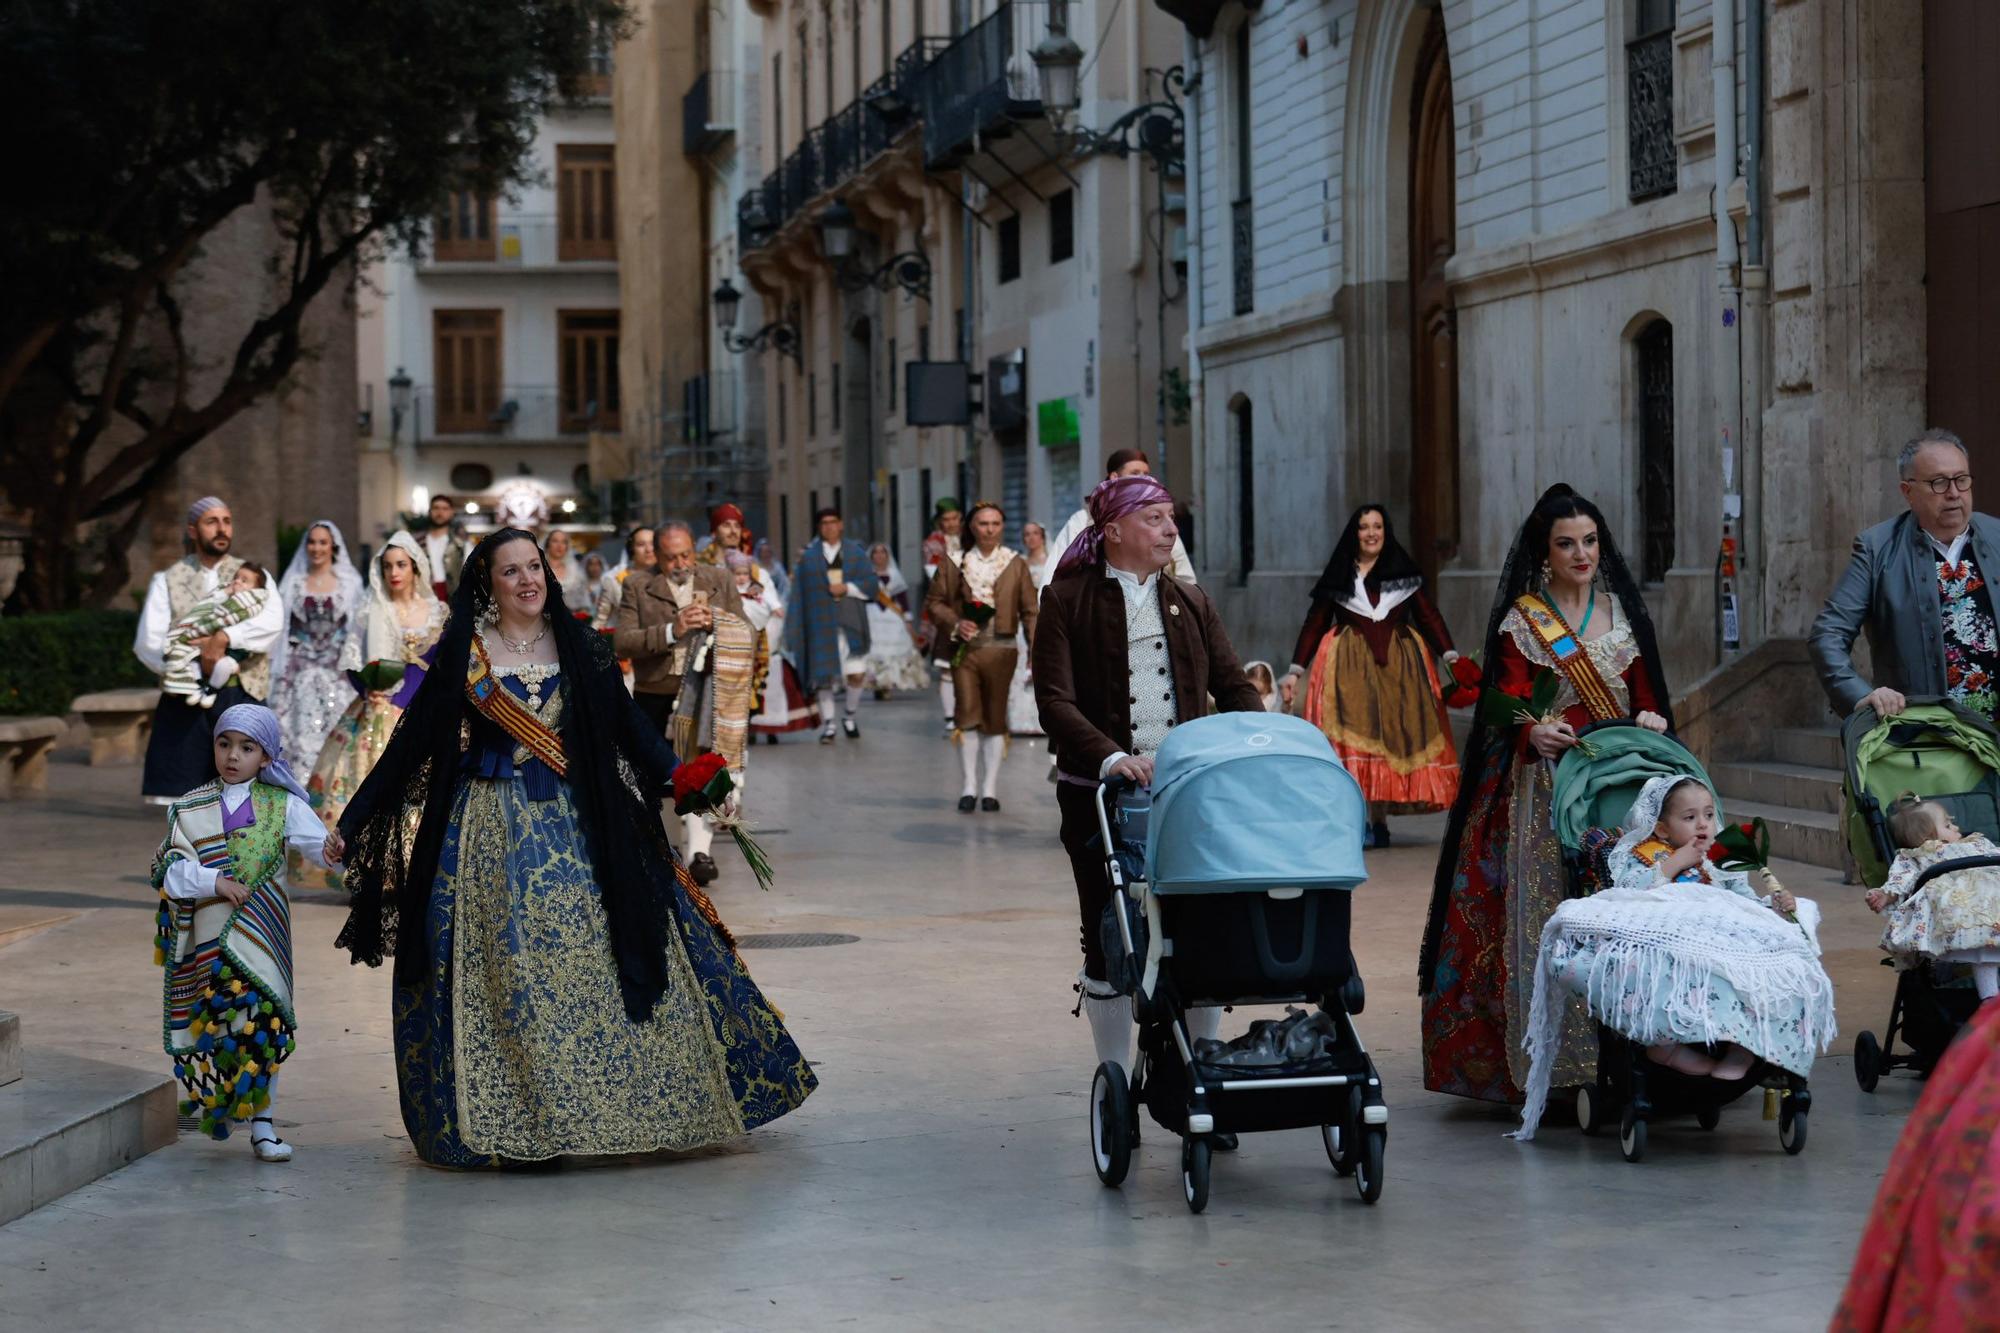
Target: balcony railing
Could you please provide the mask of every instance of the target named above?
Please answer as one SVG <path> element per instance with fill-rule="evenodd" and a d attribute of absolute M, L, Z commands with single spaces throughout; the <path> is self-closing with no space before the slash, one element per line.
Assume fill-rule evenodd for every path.
<path fill-rule="evenodd" d="M 518 214 L 501 216 L 494 225 L 493 240 L 475 245 L 438 246 L 423 253 L 417 264 L 426 272 L 554 269 L 588 263 L 615 263 L 615 241 L 614 237 L 588 238 L 573 236 L 565 241 L 555 215 Z"/>
<path fill-rule="evenodd" d="M 434 385 L 418 385 L 412 390 L 412 429 L 417 443 L 545 442 L 581 443 L 592 429 L 614 433 L 621 428 L 615 404 L 572 403 L 560 389 L 550 386 L 510 386 L 458 394 L 442 392 Z"/>
<path fill-rule="evenodd" d="M 1040 116 L 1036 71 L 1030 52 L 1046 29 L 1046 0 L 1007 0 L 984 20 L 953 41 L 928 64 L 923 76 L 919 101 L 923 121 L 926 165 L 943 165 L 968 150 L 977 136 L 1012 120 Z"/>
<path fill-rule="evenodd" d="M 1255 308 L 1254 228 L 1252 200 L 1247 197 L 1232 202 L 1231 231 L 1233 310 L 1234 315 L 1250 314 Z"/>
<path fill-rule="evenodd" d="M 701 74 L 682 99 L 683 153 L 689 157 L 700 157 L 716 151 L 735 131 L 735 97 L 736 83 L 733 70 L 708 70 Z"/>
<path fill-rule="evenodd" d="M 738 252 L 747 253 L 765 245 L 822 193 L 838 189 L 889 148 L 919 113 L 926 70 L 933 59 L 953 43 L 932 37 L 914 43 L 900 54 L 890 71 L 867 88 L 861 96 L 805 136 L 777 170 L 738 199 Z"/>

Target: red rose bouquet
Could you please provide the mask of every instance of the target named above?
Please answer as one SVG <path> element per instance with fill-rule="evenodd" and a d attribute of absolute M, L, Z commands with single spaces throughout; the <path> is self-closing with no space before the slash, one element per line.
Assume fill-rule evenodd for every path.
<path fill-rule="evenodd" d="M 1722 869 L 1761 876 L 1771 892 L 1776 893 L 1783 887 L 1770 869 L 1770 841 L 1769 832 L 1762 817 L 1722 827 L 1708 850 L 1708 861 Z M 1797 922 L 1796 913 L 1784 912 L 1787 919 Z"/>
<path fill-rule="evenodd" d="M 1555 706 L 1560 684 L 1554 671 L 1542 670 L 1536 675 L 1529 699 L 1523 700 L 1493 686 L 1485 687 L 1480 698 L 1479 718 L 1490 726 L 1554 724 L 1564 720 Z M 1597 758 L 1598 749 L 1587 739 L 1579 738 L 1574 748 L 1586 758 Z"/>
<path fill-rule="evenodd" d="M 706 815 L 731 835 L 761 887 L 768 890 L 775 878 L 768 857 L 728 799 L 736 787 L 725 760 L 720 754 L 710 751 L 676 767 L 673 780 L 674 809 L 677 815 Z"/>
<path fill-rule="evenodd" d="M 1477 661 L 1470 657 L 1461 655 L 1452 662 L 1449 669 L 1449 686 L 1444 697 L 1444 703 L 1449 708 L 1457 709 L 1470 707 L 1479 702 L 1481 689 L 1484 680 L 1482 671 Z"/>
<path fill-rule="evenodd" d="M 960 620 L 969 621 L 977 627 L 982 628 L 992 621 L 997 613 L 996 607 L 978 600 L 969 600 L 960 607 Z M 969 641 L 960 642 L 949 664 L 954 668 L 961 664 L 971 645 Z"/>

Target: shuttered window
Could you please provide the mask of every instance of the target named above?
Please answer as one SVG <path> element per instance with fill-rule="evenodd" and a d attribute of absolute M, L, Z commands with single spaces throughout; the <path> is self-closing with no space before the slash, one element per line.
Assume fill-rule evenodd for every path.
<path fill-rule="evenodd" d="M 595 430 L 609 433 L 620 431 L 618 362 L 619 346 L 619 313 L 615 311 L 559 312 L 559 371 L 563 431 L 571 433 Z"/>
<path fill-rule="evenodd" d="M 616 258 L 614 148 L 609 145 L 558 145 L 558 261 L 612 260 Z"/>
<path fill-rule="evenodd" d="M 497 310 L 439 310 L 434 312 L 434 365 L 437 381 L 435 430 L 441 434 L 489 431 L 499 408 L 501 396 L 501 313 Z"/>
<path fill-rule="evenodd" d="M 463 190 L 450 196 L 445 209 L 434 221 L 433 258 L 438 262 L 493 261 L 496 257 L 493 200 Z"/>

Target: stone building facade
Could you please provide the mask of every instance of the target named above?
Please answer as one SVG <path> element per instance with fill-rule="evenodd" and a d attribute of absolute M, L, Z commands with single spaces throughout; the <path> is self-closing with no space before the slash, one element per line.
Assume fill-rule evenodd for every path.
<path fill-rule="evenodd" d="M 1476 643 L 1510 539 L 1540 491 L 1561 479 L 1597 501 L 1646 584 L 1674 683 L 1691 684 L 1722 661 L 1722 561 L 1733 550 L 1743 646 L 1804 632 L 1858 528 L 1896 510 L 1893 454 L 1954 391 L 1926 351 L 1926 231 L 1938 231 L 1937 182 L 1924 182 L 1926 85 L 1925 34 L 1962 20 L 1967 48 L 1979 30 L 1960 0 L 1913 6 L 1866 0 L 1266 0 L 1263 5 L 1157 0 L 1186 25 L 1191 52 L 1189 361 L 1195 401 L 1200 561 L 1249 650 L 1289 652 L 1312 583 L 1349 511 L 1363 501 L 1385 502 L 1410 549 L 1431 569 L 1460 642 Z M 1962 210 L 2000 196 L 1968 159 Z M 1983 93 L 1975 78 L 1961 93 L 1971 118 Z"/>

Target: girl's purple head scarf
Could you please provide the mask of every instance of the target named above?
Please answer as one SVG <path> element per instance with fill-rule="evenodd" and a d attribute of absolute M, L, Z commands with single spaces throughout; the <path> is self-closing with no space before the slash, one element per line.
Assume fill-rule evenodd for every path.
<path fill-rule="evenodd" d="M 1085 502 L 1092 524 L 1075 539 L 1062 555 L 1057 566 L 1058 573 L 1086 564 L 1102 562 L 1103 530 L 1108 524 L 1128 514 L 1155 504 L 1173 504 L 1172 494 L 1150 474 L 1106 478 L 1092 492 Z"/>
<path fill-rule="evenodd" d="M 226 731 L 238 732 L 256 742 L 266 754 L 267 762 L 258 775 L 259 780 L 281 788 L 311 804 L 310 798 L 282 756 L 282 738 L 278 718 L 272 710 L 260 704 L 246 703 L 227 708 L 216 721 L 213 731 L 217 736 Z"/>

